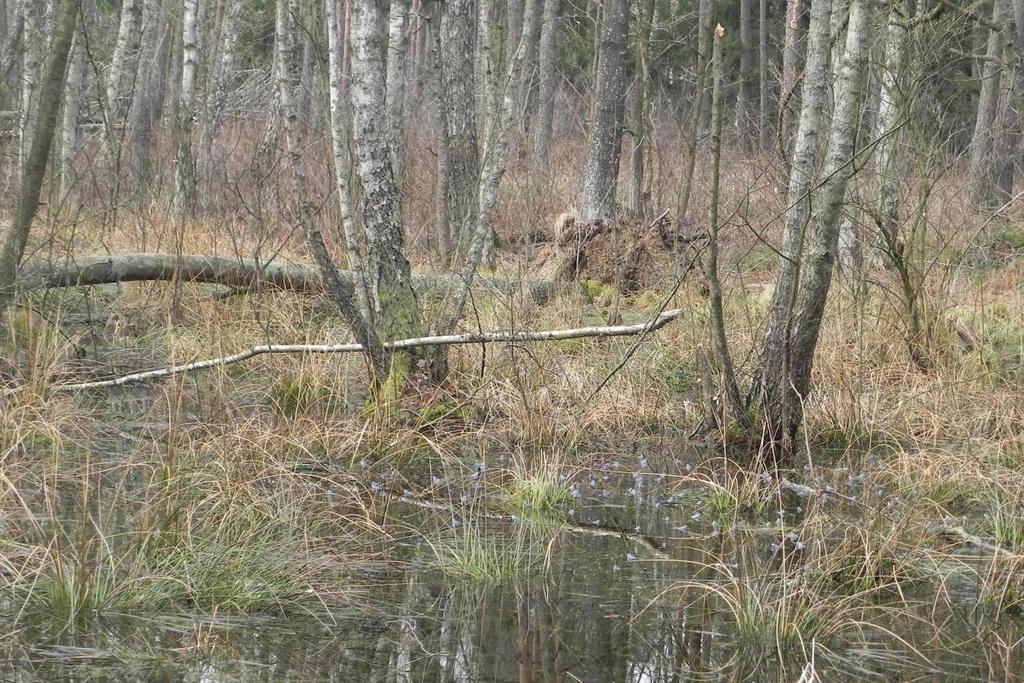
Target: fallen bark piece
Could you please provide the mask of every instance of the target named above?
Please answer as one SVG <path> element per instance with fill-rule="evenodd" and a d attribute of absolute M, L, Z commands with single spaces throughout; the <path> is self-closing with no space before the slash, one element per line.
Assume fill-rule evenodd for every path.
<path fill-rule="evenodd" d="M 659 329 L 682 314 L 682 309 L 674 309 L 660 314 L 644 323 L 618 326 L 597 326 L 548 331 L 494 332 L 434 336 L 414 338 L 386 342 L 382 345 L 388 350 L 410 349 L 425 346 L 440 346 L 504 342 L 515 343 L 553 341 L 592 337 L 606 337 L 642 334 Z M 178 374 L 238 363 L 260 355 L 273 354 L 342 353 L 364 352 L 363 344 L 353 343 L 326 345 L 304 344 L 276 344 L 256 346 L 234 354 L 165 368 L 138 372 L 104 380 L 52 385 L 50 391 L 68 392 L 117 386 L 143 381 L 168 377 Z M 4 396 L 17 393 L 21 388 L 15 387 L 0 392 Z"/>
<path fill-rule="evenodd" d="M 315 293 L 323 292 L 323 284 L 317 269 L 283 261 L 264 263 L 249 259 L 206 255 L 181 255 L 154 253 L 128 253 L 122 254 L 82 257 L 63 262 L 32 261 L 20 269 L 15 289 L 22 291 L 144 281 L 171 281 L 178 279 L 189 282 L 217 284 L 240 289 L 247 289 L 263 285 L 285 290 Z M 538 305 L 544 303 L 554 294 L 555 284 L 547 281 L 498 278 L 476 278 L 475 283 L 485 289 L 491 288 L 506 295 L 524 289 Z M 462 278 L 456 275 L 413 273 L 413 283 L 418 288 L 444 292 L 455 291 L 462 285 Z M 343 280 L 353 284 L 354 273 L 346 271 L 338 271 Z"/>

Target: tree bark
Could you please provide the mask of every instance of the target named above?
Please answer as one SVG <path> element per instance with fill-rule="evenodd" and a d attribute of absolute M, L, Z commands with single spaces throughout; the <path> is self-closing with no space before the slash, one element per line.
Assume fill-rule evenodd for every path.
<path fill-rule="evenodd" d="M 168 80 L 170 54 L 170 41 L 169 18 L 160 0 L 147 0 L 144 6 L 143 52 L 140 58 L 139 73 L 139 83 L 131 111 L 131 131 L 135 174 L 141 187 L 147 185 L 153 173 L 150 157 L 152 131 L 162 116 L 164 100 L 167 95 L 165 86 Z"/>
<path fill-rule="evenodd" d="M 778 131 L 779 151 L 784 161 L 789 159 L 793 132 L 797 82 L 801 61 L 800 47 L 801 41 L 801 27 L 806 9 L 805 0 L 787 0 L 787 4 L 782 73 L 779 97 Z M 804 74 L 810 75 L 810 64 L 804 70 Z M 823 68 L 827 68 L 827 59 Z M 808 55 L 811 50 L 808 45 Z"/>
<path fill-rule="evenodd" d="M 626 48 L 629 14 L 629 0 L 605 0 L 604 7 L 597 81 L 593 96 L 593 119 L 588 141 L 579 213 L 579 220 L 585 222 L 609 220 L 614 210 L 618 174 L 627 81 Z"/>
<path fill-rule="evenodd" d="M 61 120 L 61 135 L 59 173 L 59 194 L 62 199 L 69 197 L 77 180 L 74 163 L 78 150 L 78 118 L 85 87 L 86 54 L 80 35 L 76 35 L 74 39 L 66 79 Z"/>
<path fill-rule="evenodd" d="M 534 162 L 539 167 L 545 166 L 549 158 L 557 89 L 557 43 L 560 24 L 560 0 L 543 0 L 543 18 L 539 49 L 539 87 L 537 121 L 534 128 Z"/>
<path fill-rule="evenodd" d="M 16 207 L 11 226 L 5 235 L 0 255 L 0 315 L 5 313 L 13 297 L 18 267 L 24 254 L 32 223 L 37 211 L 63 93 L 66 70 L 80 7 L 80 0 L 59 0 L 54 30 L 38 87 L 38 107 L 32 121 L 34 128 L 31 134 L 31 147 L 24 158 Z"/>
<path fill-rule="evenodd" d="M 450 223 L 451 239 L 457 252 L 463 253 L 467 248 L 478 213 L 477 189 L 480 173 L 475 100 L 476 92 L 474 66 L 472 59 L 474 30 L 477 15 L 472 0 L 452 0 L 443 4 L 440 31 L 441 69 L 441 86 L 444 115 L 447 157 L 447 212 Z"/>
<path fill-rule="evenodd" d="M 692 193 L 694 170 L 701 124 L 704 111 L 703 107 L 707 66 L 709 55 L 710 19 L 713 8 L 713 0 L 701 0 L 699 4 L 698 23 L 698 41 L 694 93 L 691 98 L 690 117 L 685 135 L 685 142 L 687 153 L 680 181 L 679 205 L 677 211 L 679 221 L 683 221 L 688 213 Z"/>
<path fill-rule="evenodd" d="M 790 448 L 802 420 L 802 406 L 810 388 L 811 370 L 836 258 L 841 213 L 848 181 L 852 174 L 855 145 L 871 30 L 870 0 L 852 0 L 842 65 L 835 87 L 835 107 L 822 175 L 822 186 L 810 220 L 811 232 L 803 238 L 806 209 L 792 212 L 800 217 L 799 225 L 787 215 L 787 232 L 794 226 L 803 247 L 783 253 L 797 256 L 792 264 L 782 269 L 777 284 L 772 324 L 781 323 L 778 327 L 771 327 L 763 348 L 760 387 L 763 391 L 763 435 L 773 455 Z M 792 190 L 804 184 L 802 168 L 804 159 L 798 153 L 807 141 L 807 134 L 821 118 L 820 111 L 824 90 L 817 82 L 823 78 L 828 57 L 829 9 L 827 0 L 813 3 L 808 49 L 807 67 L 799 134 L 793 164 Z M 779 336 L 773 334 L 781 328 Z"/>
<path fill-rule="evenodd" d="M 768 0 L 759 0 L 759 24 L 758 28 L 759 38 L 759 131 L 761 150 L 767 152 L 771 147 L 771 131 L 769 111 L 768 52 L 768 17 L 767 8 Z"/>
<path fill-rule="evenodd" d="M 387 91 L 386 95 L 388 127 L 396 185 L 401 192 L 405 170 L 405 99 L 406 83 L 407 27 L 409 11 L 409 0 L 392 0 L 390 10 L 386 84 Z"/>
<path fill-rule="evenodd" d="M 364 346 L 369 364 L 375 377 L 379 377 L 387 372 L 387 363 L 378 337 L 356 308 L 353 283 L 342 279 L 329 253 L 321 232 L 315 223 L 309 197 L 302 155 L 303 150 L 298 115 L 297 91 L 299 86 L 296 70 L 295 21 L 296 0 L 277 0 L 276 37 L 278 48 L 278 66 L 277 81 L 283 119 L 282 124 L 286 137 L 288 158 L 299 223 L 303 231 L 307 248 L 317 266 L 328 293 L 358 342 Z"/>
<path fill-rule="evenodd" d="M 180 222 L 185 220 L 191 212 L 194 200 L 196 178 L 194 161 L 192 151 L 192 132 L 195 115 L 195 100 L 199 53 L 199 29 L 198 22 L 199 0 L 184 0 L 181 77 L 175 133 L 176 145 L 174 197 L 174 211 Z"/>
<path fill-rule="evenodd" d="M 789 397 L 791 405 L 786 409 L 790 422 L 787 428 L 792 436 L 802 419 L 802 405 L 810 389 L 814 357 L 835 263 L 842 211 L 848 182 L 853 172 L 856 137 L 863 93 L 872 24 L 870 0 L 851 0 L 845 50 L 835 90 L 835 108 L 824 166 L 820 201 L 816 202 L 812 220 L 813 228 L 807 240 L 798 291 L 793 309 L 792 333 L 789 352 L 791 381 Z"/>
<path fill-rule="evenodd" d="M 818 143 L 822 127 L 827 89 L 827 68 L 829 51 L 831 0 L 820 0 L 812 5 L 808 40 L 806 74 L 801 107 L 801 112 L 790 171 L 784 234 L 773 305 L 769 313 L 765 336 L 762 345 L 760 367 L 752 385 L 749 402 L 759 403 L 764 419 L 771 427 L 767 439 L 774 447 L 788 426 L 782 424 L 783 397 L 788 394 L 786 373 L 792 309 L 798 284 L 805 230 L 810 217 L 812 184 Z"/>
<path fill-rule="evenodd" d="M 898 237 L 900 199 L 897 155 L 899 136 L 897 129 L 901 110 L 906 111 L 904 103 L 900 102 L 900 83 L 904 66 L 905 45 L 907 32 L 906 22 L 908 2 L 895 3 L 890 11 L 884 37 L 884 49 L 878 107 L 874 138 L 877 142 L 875 150 L 875 170 L 878 198 L 877 210 L 879 234 L 875 241 L 876 246 L 895 245 Z"/>
<path fill-rule="evenodd" d="M 384 56 L 386 44 L 385 21 L 385 5 L 379 0 L 353 0 L 352 32 L 351 95 L 353 114 L 353 132 L 359 176 L 363 190 L 363 220 L 368 246 L 367 273 L 370 285 L 370 297 L 377 319 L 377 334 L 383 341 L 421 335 L 423 328 L 418 301 L 411 277 L 411 269 L 403 247 L 405 239 L 387 137 L 385 109 Z M 376 376 L 383 385 L 385 400 L 398 392 L 415 366 L 412 354 L 398 353 L 392 356 L 388 377 Z"/>
<path fill-rule="evenodd" d="M 213 146 L 223 121 L 223 115 L 235 78 L 235 60 L 244 4 L 244 0 L 226 0 L 225 13 L 221 26 L 220 53 L 215 76 L 211 79 L 213 86 L 207 101 L 206 122 L 204 127 L 201 148 L 208 168 L 212 168 L 214 160 Z"/>
<path fill-rule="evenodd" d="M 59 262 L 34 261 L 25 264 L 19 269 L 16 289 L 20 292 L 70 287 L 81 287 L 130 282 L 155 281 L 172 281 L 177 278 L 187 282 L 213 284 L 239 289 L 254 289 L 264 286 L 282 290 L 313 294 L 325 293 L 326 289 L 319 269 L 285 261 L 259 262 L 244 258 L 200 255 L 179 255 L 155 253 L 127 253 L 121 254 L 81 257 Z M 543 280 L 523 280 L 499 278 L 478 278 L 477 283 L 482 290 L 491 290 L 507 297 L 523 290 L 536 304 L 543 304 L 553 296 L 556 284 Z M 417 290 L 447 294 L 459 291 L 464 283 L 459 276 L 414 273 L 411 278 Z M 349 271 L 338 271 L 338 276 L 350 287 L 358 287 L 361 281 L 360 274 Z"/>
<path fill-rule="evenodd" d="M 969 168 L 969 180 L 973 201 L 983 211 L 987 208 L 992 208 L 992 194 L 989 184 L 992 180 L 991 163 L 993 153 L 994 131 L 998 107 L 1002 70 L 1000 66 L 1002 47 L 998 30 L 989 30 L 987 48 L 981 71 L 982 82 L 978 102 L 974 131 L 970 145 Z M 1004 20 L 1002 2 L 997 0 L 993 3 L 992 26 L 999 27 Z"/>
<path fill-rule="evenodd" d="M 736 109 L 736 124 L 737 136 L 742 149 L 748 152 L 752 150 L 755 138 L 756 104 L 756 80 L 752 2 L 756 0 L 739 0 L 740 46 L 740 79 Z"/>
<path fill-rule="evenodd" d="M 35 129 L 40 73 L 40 67 L 48 40 L 44 28 L 43 3 L 36 0 L 21 0 L 20 9 L 23 29 L 22 44 L 22 68 L 20 130 L 19 165 L 23 172 L 28 160 L 32 146 L 32 135 Z"/>
<path fill-rule="evenodd" d="M 128 111 L 133 94 L 142 34 L 143 0 L 122 0 L 119 25 L 106 91 L 109 113 L 113 125 L 123 120 Z"/>
<path fill-rule="evenodd" d="M 637 61 L 634 103 L 630 126 L 632 139 L 629 149 L 629 159 L 630 179 L 626 204 L 628 209 L 635 215 L 645 219 L 649 216 L 649 204 L 653 181 L 651 153 L 651 109 L 652 87 L 649 58 L 654 5 L 654 0 L 641 0 L 638 6 L 639 16 L 639 24 L 637 34 Z"/>

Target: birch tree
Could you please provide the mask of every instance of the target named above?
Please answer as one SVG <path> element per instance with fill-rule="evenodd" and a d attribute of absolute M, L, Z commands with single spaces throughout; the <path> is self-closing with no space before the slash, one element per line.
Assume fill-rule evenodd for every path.
<path fill-rule="evenodd" d="M 812 4 L 801 112 L 791 170 L 782 259 L 766 336 L 762 345 L 760 366 L 751 397 L 761 411 L 764 443 L 773 458 L 789 449 L 802 420 L 802 403 L 808 394 L 813 360 L 836 257 L 841 214 L 848 181 L 852 173 L 856 137 L 872 22 L 869 0 L 852 0 L 841 68 L 834 88 L 835 104 L 821 176 L 822 180 L 811 210 L 815 148 L 822 128 L 829 49 L 831 1 L 819 0 Z"/>
<path fill-rule="evenodd" d="M 386 97 L 388 124 L 396 184 L 400 190 L 403 185 L 405 162 L 405 101 L 406 79 L 407 29 L 409 10 L 408 0 L 392 0 L 390 10 L 386 83 L 387 91 Z"/>
<path fill-rule="evenodd" d="M 205 121 L 202 140 L 200 146 L 208 167 L 212 164 L 213 156 L 212 148 L 223 121 L 224 110 L 235 78 L 235 61 L 238 39 L 244 4 L 243 0 L 226 0 L 224 16 L 220 29 L 220 53 L 215 73 L 211 80 L 212 87 L 207 98 Z"/>
<path fill-rule="evenodd" d="M 106 88 L 106 95 L 112 128 L 122 121 L 128 111 L 133 92 L 142 34 L 143 0 L 122 0 L 121 4 L 119 25 Z"/>
<path fill-rule="evenodd" d="M 736 125 L 737 135 L 743 149 L 748 152 L 752 150 L 755 137 L 756 106 L 756 80 L 753 20 L 753 0 L 739 0 L 740 48 L 740 80 L 736 108 Z"/>
<path fill-rule="evenodd" d="M 385 96 L 386 5 L 380 0 L 353 0 L 351 31 L 351 72 L 352 136 L 356 153 L 356 164 L 362 188 L 362 213 L 367 246 L 366 275 L 369 287 L 369 297 L 376 320 L 377 334 L 383 340 L 406 338 L 421 335 L 424 330 L 417 296 L 412 284 L 411 268 L 405 253 L 405 237 L 388 140 Z M 387 376 L 381 377 L 383 369 L 376 370 L 386 398 L 397 393 L 415 367 L 415 358 L 411 352 L 395 352 L 389 361 Z"/>
<path fill-rule="evenodd" d="M 198 22 L 199 0 L 184 0 L 183 12 L 181 76 L 175 132 L 175 142 L 176 146 L 174 192 L 174 210 L 179 220 L 184 220 L 192 209 L 196 179 L 192 148 L 192 133 L 195 116 L 195 99 L 197 82 L 199 29 Z"/>
<path fill-rule="evenodd" d="M 52 146 L 63 93 L 65 76 L 81 0 L 61 0 L 56 8 L 54 29 L 39 80 L 33 88 L 33 95 L 38 94 L 37 106 L 31 119 L 33 130 L 26 136 L 32 143 L 22 159 L 17 203 L 10 228 L 6 232 L 0 252 L 0 315 L 5 313 L 13 298 L 18 267 L 24 254 L 33 221 L 37 211 L 44 181 L 47 162 Z"/>
<path fill-rule="evenodd" d="M 578 218 L 583 222 L 604 221 L 610 218 L 614 209 L 618 174 L 627 81 L 626 48 L 629 13 L 629 0 L 605 0 L 600 45 L 597 80 L 593 96 L 593 119 L 589 132 Z"/>

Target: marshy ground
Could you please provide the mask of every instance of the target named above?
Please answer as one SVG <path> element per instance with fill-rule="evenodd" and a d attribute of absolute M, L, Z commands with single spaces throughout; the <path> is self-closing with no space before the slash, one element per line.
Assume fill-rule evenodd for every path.
<path fill-rule="evenodd" d="M 630 295 L 614 284 L 582 278 L 545 303 L 485 290 L 476 293 L 464 330 L 548 329 L 645 320 L 663 303 L 685 310 L 681 318 L 648 337 L 458 347 L 451 350 L 452 379 L 442 387 L 414 382 L 394 412 L 366 411 L 366 369 L 357 355 L 270 356 L 150 383 L 69 394 L 57 385 L 231 353 L 264 342 L 340 342 L 349 339 L 329 302 L 313 296 L 269 291 L 230 293 L 212 286 L 139 283 L 24 295 L 3 343 L 4 371 L 17 391 L 0 397 L 0 677 L 22 680 L 516 680 L 521 681 L 798 680 L 809 663 L 823 680 L 1015 680 L 1024 669 L 1024 403 L 1021 399 L 1024 316 L 1019 230 L 1011 223 L 982 239 L 936 228 L 923 261 L 931 264 L 923 287 L 929 368 L 911 362 L 894 273 L 871 268 L 866 289 L 844 274 L 830 300 L 800 447 L 782 471 L 786 486 L 757 466 L 740 434 L 695 432 L 704 414 L 695 350 L 708 340 L 707 299 L 697 272 L 682 281 L 666 266 Z M 773 277 L 774 254 L 758 242 L 729 239 L 723 253 L 729 339 L 741 370 L 752 367 Z M 158 214 L 137 214 L 96 231 L 53 224 L 47 249 L 96 254 L 108 241 L 136 251 L 164 249 L 176 227 Z M 180 232 L 184 253 L 275 253 L 302 261 L 294 235 L 271 233 L 235 241 L 229 225 L 198 221 Z M 514 176 L 501 213 L 537 226 L 550 211 Z M 521 245 L 503 222 L 506 239 L 497 275 L 530 276 L 539 248 Z M 766 184 L 755 198 L 768 224 L 781 203 Z"/>

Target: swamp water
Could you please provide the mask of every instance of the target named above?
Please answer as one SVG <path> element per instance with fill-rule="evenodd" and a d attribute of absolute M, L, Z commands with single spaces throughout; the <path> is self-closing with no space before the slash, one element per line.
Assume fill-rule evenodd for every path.
<path fill-rule="evenodd" d="M 403 480 L 402 489 L 367 468 L 368 490 L 390 500 L 383 522 L 394 531 L 376 561 L 359 561 L 351 571 L 356 588 L 343 609 L 313 600 L 282 612 L 242 616 L 176 609 L 134 610 L 131 614 L 91 616 L 70 628 L 19 620 L 19 606 L 8 596 L 1 599 L 7 634 L 0 632 L 0 680 L 27 681 L 393 681 L 636 682 L 717 680 L 740 681 L 797 681 L 811 661 L 820 680 L 1021 680 L 1020 617 L 989 618 L 969 587 L 947 579 L 942 598 L 929 581 L 907 594 L 880 593 L 847 613 L 841 598 L 805 588 L 800 557 L 807 550 L 801 536 L 802 500 L 787 497 L 757 514 L 736 513 L 725 527 L 709 512 L 703 488 L 682 483 L 693 467 L 677 448 L 639 445 L 628 453 L 581 455 L 588 468 L 569 471 L 570 497 L 556 513 L 513 515 L 489 501 L 485 482 L 508 472 L 508 456 L 463 463 L 451 472 Z M 71 495 L 56 504 L 71 524 L 84 514 Z"/>

